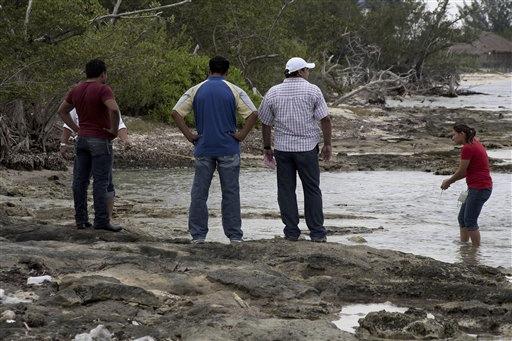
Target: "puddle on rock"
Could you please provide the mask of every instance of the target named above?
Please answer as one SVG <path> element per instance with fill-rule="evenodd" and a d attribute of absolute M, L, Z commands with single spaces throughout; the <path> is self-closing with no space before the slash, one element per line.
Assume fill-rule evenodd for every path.
<path fill-rule="evenodd" d="M 368 304 L 356 304 L 350 305 L 343 307 L 340 313 L 340 319 L 333 321 L 334 324 L 340 329 L 347 332 L 355 334 L 356 329 L 359 325 L 358 321 L 366 316 L 369 312 L 375 312 L 384 310 L 388 312 L 395 312 L 404 313 L 410 308 L 403 307 L 399 307 L 394 305 L 390 302 L 384 302 L 386 303 Z M 429 318 L 433 317 L 430 313 Z"/>

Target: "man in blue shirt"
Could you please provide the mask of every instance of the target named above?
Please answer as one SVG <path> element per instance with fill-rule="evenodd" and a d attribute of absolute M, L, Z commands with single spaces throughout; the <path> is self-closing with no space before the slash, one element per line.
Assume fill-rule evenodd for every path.
<path fill-rule="evenodd" d="M 255 124 L 258 117 L 256 108 L 245 91 L 225 80 L 229 67 L 229 61 L 222 57 L 216 56 L 209 61 L 210 74 L 207 80 L 191 88 L 179 99 L 172 112 L 172 116 L 178 127 L 189 142 L 194 143 L 195 173 L 191 194 L 191 203 L 189 211 L 189 229 L 194 243 L 204 243 L 208 230 L 208 213 L 207 202 L 211 181 L 216 167 L 219 174 L 222 192 L 222 222 L 225 235 L 234 243 L 242 241 L 243 233 L 241 227 L 239 183 L 240 163 L 240 144 L 246 137 Z M 186 125 L 183 117 L 193 110 L 197 134 L 193 133 Z M 237 113 L 245 119 L 245 123 L 242 129 L 238 131 L 236 125 Z"/>

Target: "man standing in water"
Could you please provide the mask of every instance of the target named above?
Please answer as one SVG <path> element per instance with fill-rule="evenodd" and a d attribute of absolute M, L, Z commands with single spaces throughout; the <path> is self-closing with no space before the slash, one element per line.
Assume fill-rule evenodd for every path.
<path fill-rule="evenodd" d="M 189 142 L 194 143 L 195 169 L 195 174 L 191 192 L 191 203 L 189 211 L 189 231 L 193 239 L 193 243 L 204 243 L 208 230 L 208 213 L 207 202 L 210 186 L 214 171 L 218 169 L 222 192 L 222 222 L 225 235 L 230 239 L 231 243 L 242 242 L 242 237 L 239 186 L 240 158 L 240 144 L 247 136 L 257 120 L 256 108 L 246 93 L 241 89 L 225 80 L 229 67 L 229 61 L 223 57 L 217 56 L 209 61 L 210 74 L 207 80 L 191 88 L 179 99 L 172 112 L 172 116 L 178 127 Z M 193 133 L 186 125 L 183 117 L 193 110 L 197 134 Z M 241 131 L 236 131 L 237 113 L 245 118 L 245 123 Z"/>
<path fill-rule="evenodd" d="M 65 124 L 71 128 L 78 136 L 75 146 L 75 160 L 73 172 L 73 188 L 76 224 L 79 229 L 92 227 L 88 220 L 87 203 L 87 191 L 91 172 L 93 177 L 93 195 L 95 216 L 94 221 L 94 228 L 117 232 L 123 228 L 110 223 L 107 206 L 108 187 L 112 171 L 113 156 L 112 139 L 117 136 L 119 123 L 119 109 L 111 89 L 106 83 L 107 72 L 105 63 L 98 59 L 93 59 L 86 64 L 85 71 L 87 79 L 73 87 L 68 93 L 65 99 L 60 106 L 58 112 Z M 75 107 L 80 121 L 80 127 L 70 118 L 70 111 Z"/>
<path fill-rule="evenodd" d="M 290 59 L 286 65 L 284 82 L 271 88 L 265 96 L 259 110 L 259 117 L 263 124 L 262 128 L 265 158 L 270 159 L 275 158 L 277 166 L 278 200 L 282 221 L 284 225 L 284 235 L 287 240 L 297 241 L 300 235 L 299 218 L 296 195 L 296 178 L 298 172 L 304 191 L 304 205 L 306 222 L 310 232 L 310 237 L 313 242 L 326 242 L 326 231 L 324 227 L 324 220 L 322 204 L 322 194 L 319 186 L 320 182 L 319 155 L 320 129 L 323 134 L 324 143 L 321 152 L 323 160 L 329 161 L 332 153 L 331 141 L 332 127 L 326 102 L 319 88 L 307 81 L 310 70 L 315 67 L 315 63 L 307 63 L 304 59 L 295 57 Z M 271 135 L 272 125 L 275 131 L 275 152 L 271 147 Z M 320 120 L 321 130 L 318 124 Z"/>

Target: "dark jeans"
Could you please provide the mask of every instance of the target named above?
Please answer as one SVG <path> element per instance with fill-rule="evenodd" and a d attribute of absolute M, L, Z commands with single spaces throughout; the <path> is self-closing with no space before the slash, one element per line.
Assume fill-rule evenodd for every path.
<path fill-rule="evenodd" d="M 462 205 L 458 216 L 459 226 L 465 228 L 469 230 L 478 230 L 478 218 L 485 202 L 490 198 L 493 189 L 473 189 L 469 188 L 466 200 Z"/>
<path fill-rule="evenodd" d="M 73 175 L 73 188 L 75 211 L 75 219 L 77 224 L 82 224 L 88 222 L 87 194 L 91 173 L 93 178 L 93 195 L 95 216 L 94 223 L 95 226 L 106 226 L 109 222 L 107 207 L 107 201 L 109 186 L 111 184 L 113 156 L 112 143 L 110 140 L 91 137 L 79 137 L 76 142 L 75 147 L 75 157 Z"/>
<path fill-rule="evenodd" d="M 208 212 L 207 201 L 211 182 L 215 169 L 218 169 L 222 193 L 222 223 L 225 235 L 231 240 L 241 240 L 243 236 L 241 225 L 240 200 L 239 187 L 240 159 L 240 155 L 235 154 L 233 155 L 216 157 L 204 156 L 197 156 L 195 162 L 195 173 L 191 193 L 191 203 L 189 211 L 189 231 L 193 239 L 205 239 L 208 231 Z"/>
<path fill-rule="evenodd" d="M 282 220 L 285 226 L 284 231 L 285 236 L 291 238 L 298 238 L 301 232 L 298 227 L 299 221 L 299 217 L 296 194 L 296 176 L 298 171 L 304 192 L 304 206 L 306 223 L 310 231 L 310 235 L 311 239 L 319 239 L 326 236 L 326 231 L 323 225 L 324 219 L 322 205 L 322 194 L 319 186 L 320 182 L 320 172 L 318 158 L 318 146 L 314 149 L 307 152 L 291 152 L 275 151 L 275 157 L 277 165 L 278 201 Z"/>

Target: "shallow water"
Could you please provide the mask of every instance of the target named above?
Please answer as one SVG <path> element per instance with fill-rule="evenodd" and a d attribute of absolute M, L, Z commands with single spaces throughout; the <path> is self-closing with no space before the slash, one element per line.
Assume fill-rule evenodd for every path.
<path fill-rule="evenodd" d="M 498 149 L 494 150 L 487 150 L 487 153 L 490 158 L 499 159 L 501 159 L 501 164 L 511 164 L 512 162 L 512 149 Z"/>
<path fill-rule="evenodd" d="M 371 228 L 385 228 L 370 234 L 362 234 L 369 246 L 413 253 L 448 262 L 464 262 L 512 268 L 511 228 L 512 224 L 511 209 L 511 174 L 493 174 L 494 186 L 493 194 L 484 207 L 479 221 L 482 237 L 482 247 L 477 251 L 458 242 L 458 229 L 457 216 L 459 208 L 458 195 L 466 188 L 462 180 L 455 184 L 448 190 L 441 193 L 439 186 L 445 177 L 422 172 L 378 171 L 368 172 L 321 173 L 321 182 L 327 226 L 361 226 Z M 122 199 L 138 202 L 156 201 L 155 205 L 187 212 L 194 169 L 175 169 L 163 171 L 115 171 L 117 194 Z M 243 170 L 240 178 L 244 236 L 248 240 L 281 236 L 283 227 L 278 217 L 277 191 L 275 172 L 262 170 Z M 207 240 L 213 241 L 228 242 L 222 231 L 220 213 L 221 198 L 218 177 L 213 180 L 208 203 L 212 216 L 209 221 L 210 229 Z M 174 227 L 185 228 L 187 223 L 186 213 L 172 219 L 140 217 L 158 235 L 172 237 Z M 347 236 L 329 236 L 329 241 L 351 244 Z M 299 211 L 303 212 L 303 195 L 299 180 L 298 193 Z M 306 235 L 307 228 L 302 218 L 300 226 Z"/>
<path fill-rule="evenodd" d="M 507 110 L 512 110 L 512 76 L 507 79 L 490 79 L 479 82 L 461 82 L 461 89 L 465 89 L 477 92 L 484 93 L 478 95 L 460 96 L 453 98 L 433 96 L 415 96 L 406 98 L 402 100 L 394 99 L 388 99 L 386 105 L 389 107 L 420 107 L 437 108 L 441 107 L 452 108 L 462 108 L 494 111 Z"/>

